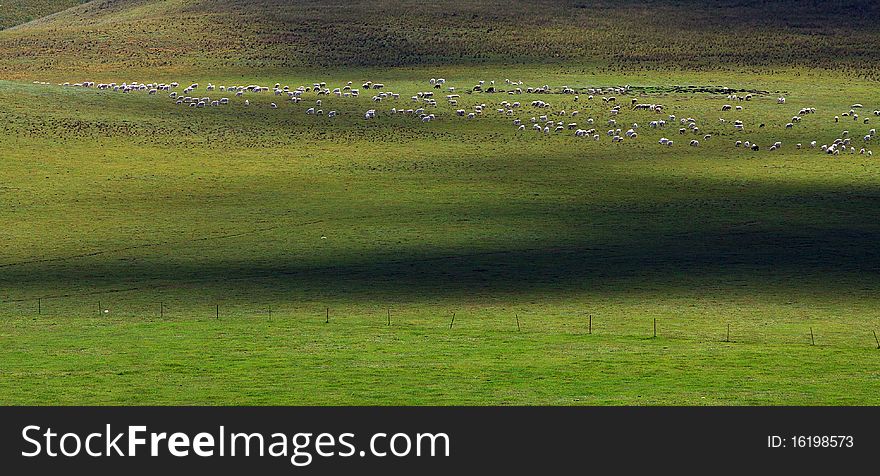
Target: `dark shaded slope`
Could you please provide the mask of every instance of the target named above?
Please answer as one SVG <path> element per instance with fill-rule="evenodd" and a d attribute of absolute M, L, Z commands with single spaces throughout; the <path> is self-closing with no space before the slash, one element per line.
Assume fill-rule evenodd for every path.
<path fill-rule="evenodd" d="M 880 57 L 880 26 L 870 19 L 880 16 L 877 2 L 859 1 L 817 2 L 782 1 L 778 2 L 740 1 L 700 2 L 579 0 L 557 2 L 512 0 L 479 2 L 390 0 L 289 2 L 280 0 L 97 0 L 55 16 L 0 34 L 0 49 L 13 53 L 0 58 L 0 75 L 16 77 L 39 71 L 119 71 L 124 69 L 181 70 L 271 70 L 288 68 L 454 64 L 570 63 L 620 68 L 663 68 L 768 67 L 792 65 L 847 69 L 860 76 L 876 76 Z"/>

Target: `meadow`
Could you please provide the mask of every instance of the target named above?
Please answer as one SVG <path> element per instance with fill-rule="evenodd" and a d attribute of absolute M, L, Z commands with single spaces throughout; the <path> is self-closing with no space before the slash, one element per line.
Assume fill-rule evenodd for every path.
<path fill-rule="evenodd" d="M 794 61 L 738 68 L 743 56 L 714 68 L 696 61 L 688 68 L 634 67 L 634 57 L 604 58 L 591 50 L 548 62 L 525 56 L 503 64 L 496 58 L 473 59 L 474 41 L 461 40 L 458 57 L 396 59 L 377 49 L 350 65 L 332 41 L 327 67 L 307 66 L 313 53 L 285 56 L 265 45 L 226 63 L 218 53 L 161 64 L 151 49 L 125 56 L 112 45 L 63 55 L 48 44 L 81 30 L 106 32 L 159 21 L 142 10 L 185 7 L 181 14 L 199 14 L 200 2 L 139 2 L 106 25 L 84 13 L 96 2 L 71 10 L 91 26 L 55 20 L 0 32 L 0 44 L 21 53 L 0 58 L 0 334 L 0 402 L 5 404 L 534 405 L 875 405 L 880 403 L 880 343 L 875 341 L 880 305 L 880 165 L 875 158 L 849 153 L 833 157 L 794 143 L 830 143 L 848 128 L 856 140 L 880 120 L 869 113 L 880 108 L 880 91 L 872 72 L 816 47 L 800 49 L 828 64 L 817 70 Z M 323 108 L 340 111 L 335 119 L 304 114 L 316 96 L 295 105 L 266 93 L 219 108 L 194 109 L 175 105 L 166 95 L 127 94 L 58 86 L 63 81 L 173 81 L 223 84 L 306 85 L 325 80 L 331 88 L 372 79 L 401 94 L 403 105 L 434 76 L 461 88 L 460 108 L 486 103 L 489 113 L 468 121 L 441 103 L 434 122 L 385 114 L 366 122 L 364 109 L 388 110 L 394 103 L 327 97 Z M 637 140 L 614 143 L 517 129 L 493 108 L 508 95 L 466 93 L 479 80 L 502 82 L 505 77 L 533 86 L 588 88 L 630 85 L 618 122 L 643 124 Z M 657 113 L 628 109 L 629 99 L 666 105 L 663 116 L 694 117 L 711 138 L 689 148 L 676 123 L 663 131 L 644 127 Z M 606 103 L 561 94 L 521 95 L 516 101 L 544 100 L 602 125 L 611 117 Z M 756 95 L 739 113 L 721 113 L 725 88 Z M 832 121 L 859 101 L 871 123 Z M 859 29 L 834 40 L 828 52 L 872 36 Z M 818 109 L 790 130 L 783 126 L 804 106 Z M 732 146 L 740 138 L 762 144 L 757 153 Z M 722 117 L 746 121 L 745 133 L 719 122 Z M 781 44 L 814 38 L 778 33 Z M 656 144 L 663 135 L 676 139 L 675 148 Z M 664 62 L 679 64 L 677 46 Z M 432 43 L 409 43 L 428 54 Z M 97 38 L 82 34 L 65 44 Z"/>

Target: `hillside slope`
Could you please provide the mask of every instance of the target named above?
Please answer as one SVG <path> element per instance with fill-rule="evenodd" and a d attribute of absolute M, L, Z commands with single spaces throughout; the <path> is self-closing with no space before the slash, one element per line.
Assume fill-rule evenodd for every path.
<path fill-rule="evenodd" d="M 276 0 L 95 0 L 57 15 L 0 32 L 0 50 L 12 52 L 0 58 L 0 77 L 18 78 L 51 72 L 91 72 L 209 70 L 266 70 L 344 66 L 392 66 L 430 64 L 572 63 L 620 68 L 688 68 L 804 66 L 850 69 L 860 76 L 875 76 L 880 60 L 880 26 L 871 20 L 880 14 L 878 2 L 850 0 L 832 2 L 732 0 L 702 2 L 579 0 L 558 1 L 492 0 L 477 3 L 460 0 L 411 1 L 373 0 L 291 2 Z"/>
<path fill-rule="evenodd" d="M 89 0 L 5 0 L 0 3 L 0 30 L 41 18 L 80 4 L 86 3 Z"/>

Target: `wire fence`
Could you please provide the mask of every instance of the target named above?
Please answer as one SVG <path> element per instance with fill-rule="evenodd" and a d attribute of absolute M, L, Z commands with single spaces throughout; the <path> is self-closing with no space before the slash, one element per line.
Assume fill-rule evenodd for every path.
<path fill-rule="evenodd" d="M 183 299 L 179 296 L 150 299 L 101 295 L 79 296 L 9 300 L 0 302 L 0 317 L 7 321 L 18 319 L 50 319 L 63 323 L 65 319 L 100 319 L 117 323 L 140 321 L 187 321 L 253 323 L 266 322 L 296 324 L 320 324 L 353 328 L 378 327 L 454 333 L 490 332 L 495 333 L 515 333 L 525 336 L 540 334 L 558 334 L 732 344 L 758 344 L 850 348 L 880 349 L 880 339 L 872 319 L 861 315 L 852 319 L 841 319 L 826 311 L 811 316 L 800 313 L 782 316 L 768 315 L 765 309 L 756 310 L 740 309 L 733 313 L 689 314 L 672 310 L 654 313 L 615 309 L 605 305 L 596 310 L 568 308 L 548 308 L 530 309 L 526 306 L 514 309 L 472 305 L 459 307 L 438 305 L 425 306 L 414 303 L 400 304 L 325 304 L 313 301 L 236 300 Z"/>

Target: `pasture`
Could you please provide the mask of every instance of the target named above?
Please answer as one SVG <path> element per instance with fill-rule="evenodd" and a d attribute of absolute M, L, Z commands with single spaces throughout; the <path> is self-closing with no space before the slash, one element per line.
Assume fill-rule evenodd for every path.
<path fill-rule="evenodd" d="M 463 89 L 458 107 L 486 103 L 488 111 L 471 121 L 456 115 L 442 100 L 432 122 L 387 113 L 393 103 L 357 98 L 324 97 L 324 109 L 338 109 L 336 119 L 305 114 L 317 96 L 281 102 L 271 92 L 234 100 L 226 107 L 195 109 L 177 105 L 166 96 L 0 81 L 0 399 L 9 404 L 877 404 L 879 355 L 872 333 L 878 326 L 878 164 L 875 158 L 847 153 L 834 157 L 793 143 L 831 143 L 845 127 L 857 138 L 876 121 L 869 111 L 880 106 L 874 82 L 786 71 L 761 75 L 701 73 L 576 74 L 565 69 L 400 68 L 329 70 L 325 74 L 262 77 L 187 77 L 162 81 L 340 86 L 349 81 L 382 80 L 405 104 L 436 75 Z M 616 143 L 517 129 L 494 106 L 511 96 L 463 92 L 480 79 L 502 81 L 506 76 L 553 88 L 631 85 L 616 121 L 642 124 L 638 139 Z M 691 148 L 671 130 L 649 130 L 649 119 L 674 115 L 694 118 L 711 138 Z M 605 124 L 609 107 L 597 98 L 575 104 L 570 94 L 522 94 Z M 760 92 L 740 112 L 720 113 L 728 100 L 719 87 Z M 857 101 L 874 122 L 832 120 Z M 665 104 L 666 112 L 630 111 L 628 99 Z M 804 106 L 818 111 L 792 129 L 783 127 Z M 742 137 L 766 146 L 756 152 L 732 146 Z M 750 126 L 740 133 L 718 118 L 735 116 Z M 678 141 L 673 148 L 656 144 L 663 134 Z M 377 119 L 363 119 L 363 110 L 377 108 Z"/>

